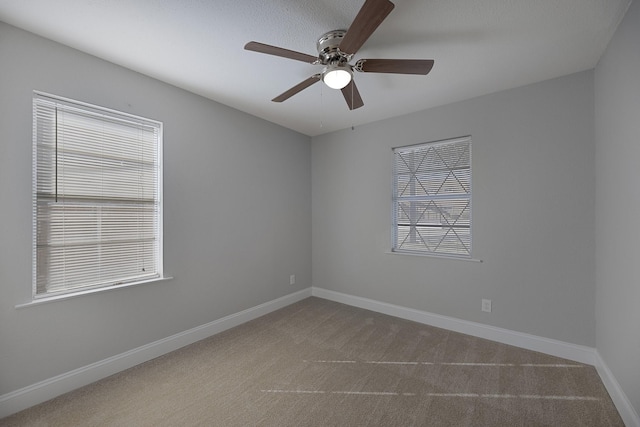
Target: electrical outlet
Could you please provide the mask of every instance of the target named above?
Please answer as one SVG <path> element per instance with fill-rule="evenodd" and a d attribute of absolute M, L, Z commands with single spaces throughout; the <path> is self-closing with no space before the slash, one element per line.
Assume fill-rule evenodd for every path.
<path fill-rule="evenodd" d="M 290 285 L 294 285 L 296 283 L 296 279 L 294 274 L 293 274 L 291 275 L 290 276 Z"/>
<path fill-rule="evenodd" d="M 488 299 L 482 299 L 482 311 L 485 312 L 491 312 L 492 310 L 492 301 Z"/>

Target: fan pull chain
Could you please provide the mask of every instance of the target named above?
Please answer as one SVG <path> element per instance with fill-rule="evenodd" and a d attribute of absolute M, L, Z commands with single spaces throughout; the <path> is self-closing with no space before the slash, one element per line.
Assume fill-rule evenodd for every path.
<path fill-rule="evenodd" d="M 324 113 L 323 94 L 323 86 L 325 86 L 321 84 L 320 87 L 320 128 L 322 129 L 324 126 L 323 121 L 324 123 Z"/>

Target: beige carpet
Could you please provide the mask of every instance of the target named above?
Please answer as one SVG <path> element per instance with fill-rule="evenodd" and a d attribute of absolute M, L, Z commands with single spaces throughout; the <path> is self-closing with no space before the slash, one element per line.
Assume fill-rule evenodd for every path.
<path fill-rule="evenodd" d="M 507 426 L 624 426 L 622 421 L 593 367 L 316 298 L 310 298 L 256 320 L 161 357 L 1 420 L 1 426 Z"/>

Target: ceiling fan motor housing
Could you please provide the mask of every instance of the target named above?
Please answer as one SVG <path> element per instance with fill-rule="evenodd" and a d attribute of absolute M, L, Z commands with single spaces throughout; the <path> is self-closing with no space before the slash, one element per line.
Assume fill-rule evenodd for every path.
<path fill-rule="evenodd" d="M 346 33 L 346 30 L 333 30 L 322 35 L 318 40 L 317 47 L 320 63 L 324 65 L 331 64 L 339 65 L 348 63 L 351 57 L 351 56 L 344 53 L 339 50 L 339 46 Z"/>

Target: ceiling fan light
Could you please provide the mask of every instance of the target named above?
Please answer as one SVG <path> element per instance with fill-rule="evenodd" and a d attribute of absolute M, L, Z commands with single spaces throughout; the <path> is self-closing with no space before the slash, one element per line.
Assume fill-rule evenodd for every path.
<path fill-rule="evenodd" d="M 341 89 L 347 86 L 350 82 L 352 78 L 352 74 L 350 70 L 346 68 L 342 67 L 334 67 L 330 68 L 328 67 L 323 74 L 323 80 L 325 84 L 329 87 L 333 89 Z"/>

